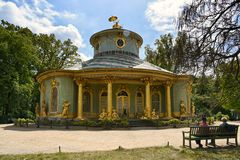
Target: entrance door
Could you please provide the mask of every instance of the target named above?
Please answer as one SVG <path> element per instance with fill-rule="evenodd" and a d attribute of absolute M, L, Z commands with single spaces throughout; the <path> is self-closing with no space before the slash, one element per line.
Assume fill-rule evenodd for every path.
<path fill-rule="evenodd" d="M 123 116 L 127 116 L 129 114 L 128 111 L 129 106 L 128 101 L 129 103 L 129 97 L 127 93 L 128 92 L 122 91 L 118 93 L 117 98 L 117 111 L 119 115 Z"/>

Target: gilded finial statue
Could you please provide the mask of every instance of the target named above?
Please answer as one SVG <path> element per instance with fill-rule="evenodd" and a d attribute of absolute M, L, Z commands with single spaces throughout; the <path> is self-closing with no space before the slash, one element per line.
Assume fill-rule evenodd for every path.
<path fill-rule="evenodd" d="M 115 24 L 113 26 L 114 29 L 121 29 L 122 27 L 123 26 L 119 25 L 119 21 L 117 16 L 112 16 L 108 19 L 110 23 L 111 22 L 114 22 Z"/>

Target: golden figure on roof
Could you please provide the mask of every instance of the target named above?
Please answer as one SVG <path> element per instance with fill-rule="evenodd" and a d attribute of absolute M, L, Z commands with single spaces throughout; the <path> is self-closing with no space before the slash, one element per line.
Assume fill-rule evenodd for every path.
<path fill-rule="evenodd" d="M 115 24 L 113 26 L 114 29 L 121 29 L 122 27 L 123 26 L 119 25 L 119 21 L 117 16 L 112 16 L 108 19 L 110 23 L 111 22 L 114 22 Z"/>

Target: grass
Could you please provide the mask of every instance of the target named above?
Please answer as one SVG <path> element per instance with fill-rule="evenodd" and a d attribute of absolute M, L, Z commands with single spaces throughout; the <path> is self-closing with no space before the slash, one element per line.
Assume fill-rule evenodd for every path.
<path fill-rule="evenodd" d="M 88 159 L 95 160 L 161 160 L 159 159 L 168 160 L 211 160 L 215 159 L 228 160 L 235 160 L 240 159 L 240 147 L 222 148 L 215 149 L 211 148 L 205 149 L 196 149 L 192 150 L 188 149 L 178 149 L 171 147 L 148 147 L 150 148 L 127 149 L 122 148 L 112 151 L 103 151 L 91 152 L 69 153 L 64 153 L 42 154 L 37 154 L 15 155 L 0 155 L 1 160 L 45 160 L 88 160 Z"/>

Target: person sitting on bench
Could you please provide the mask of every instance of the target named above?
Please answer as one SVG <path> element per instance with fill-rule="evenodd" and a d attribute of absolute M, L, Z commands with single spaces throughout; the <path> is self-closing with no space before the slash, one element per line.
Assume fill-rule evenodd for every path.
<path fill-rule="evenodd" d="M 227 118 L 225 117 L 223 117 L 221 118 L 222 124 L 219 124 L 221 125 L 219 126 L 226 127 L 230 124 L 227 123 Z"/>
<path fill-rule="evenodd" d="M 207 120 L 205 116 L 201 118 L 203 119 L 202 120 L 200 124 L 198 125 L 201 127 L 208 127 Z M 204 146 L 201 144 L 201 140 L 196 140 L 196 144 L 200 145 L 199 146 L 199 148 L 202 148 Z"/>

